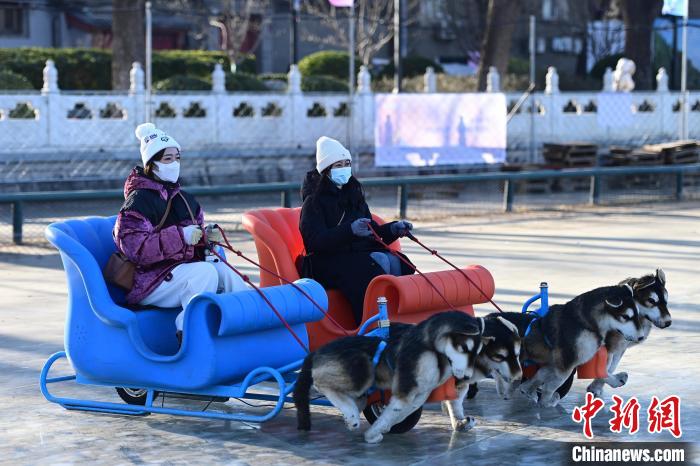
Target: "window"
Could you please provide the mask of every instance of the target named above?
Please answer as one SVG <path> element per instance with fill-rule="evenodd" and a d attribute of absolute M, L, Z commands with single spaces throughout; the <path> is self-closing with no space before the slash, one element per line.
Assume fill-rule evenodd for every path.
<path fill-rule="evenodd" d="M 582 39 L 569 36 L 553 37 L 551 43 L 551 49 L 553 52 L 564 53 L 579 54 L 583 48 L 583 44 Z"/>
<path fill-rule="evenodd" d="M 0 35 L 13 36 L 23 35 L 25 32 L 25 11 L 22 7 L 15 5 L 0 4 Z"/>
<path fill-rule="evenodd" d="M 555 17 L 553 12 L 554 6 L 552 0 L 543 0 L 542 5 L 542 19 L 545 20 L 551 20 Z"/>

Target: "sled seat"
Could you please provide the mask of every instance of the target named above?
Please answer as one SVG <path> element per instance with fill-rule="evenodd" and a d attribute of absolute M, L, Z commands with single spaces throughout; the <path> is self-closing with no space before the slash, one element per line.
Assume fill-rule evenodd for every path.
<path fill-rule="evenodd" d="M 45 236 L 60 252 L 68 283 L 68 305 L 65 330 L 65 350 L 79 381 L 116 386 L 137 387 L 157 387 L 161 390 L 183 391 L 233 383 L 260 366 L 282 367 L 301 359 L 307 354 L 255 290 L 221 294 L 205 293 L 195 296 L 188 304 L 185 315 L 182 346 L 178 348 L 175 332 L 174 319 L 180 309 L 150 309 L 135 311 L 124 306 L 124 292 L 105 283 L 101 270 L 116 247 L 111 234 L 117 217 L 93 217 L 80 220 L 69 220 L 48 225 Z M 304 343 L 309 345 L 305 324 L 319 319 L 324 315 L 304 295 L 289 285 L 266 288 L 264 293 Z M 325 290 L 313 280 L 302 279 L 296 283 L 322 307 L 328 306 Z"/>
<path fill-rule="evenodd" d="M 242 221 L 243 225 L 254 238 L 259 261 L 262 266 L 289 280 L 297 280 L 301 274 L 298 265 L 304 253 L 303 241 L 299 230 L 300 208 L 255 209 L 244 213 Z M 449 308 L 422 276 L 414 275 L 397 277 L 389 275 L 381 275 L 372 280 L 365 295 L 362 323 L 377 313 L 376 298 L 385 295 L 388 299 L 389 318 L 394 321 L 410 323 L 420 322 L 435 313 Z M 493 296 L 495 286 L 492 275 L 482 266 L 471 266 L 463 270 L 480 286 L 487 296 L 482 296 L 455 270 L 427 273 L 428 277 L 457 309 L 473 314 L 472 305 L 485 302 Z M 311 349 L 315 349 L 335 339 L 357 332 L 351 309 L 347 301 L 339 290 L 327 290 L 330 315 L 345 328 L 341 330 L 328 319 L 307 324 Z M 279 285 L 281 281 L 273 275 L 261 269 L 261 286 Z M 390 244 L 391 249 L 400 251 L 400 240 Z M 372 217 L 379 224 L 386 223 L 379 217 Z"/>

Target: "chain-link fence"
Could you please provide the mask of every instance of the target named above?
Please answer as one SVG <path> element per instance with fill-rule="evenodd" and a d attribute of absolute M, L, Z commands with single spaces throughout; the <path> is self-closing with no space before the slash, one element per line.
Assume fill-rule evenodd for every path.
<path fill-rule="evenodd" d="M 418 221 L 436 220 L 458 216 L 501 213 L 505 208 L 506 182 L 502 180 L 474 180 L 463 182 L 424 185 L 416 184 L 408 186 L 404 205 L 407 218 Z M 67 218 L 91 216 L 107 216 L 116 214 L 121 204 L 120 199 L 109 200 L 22 202 L 22 245 L 16 244 L 13 228 L 13 212 L 10 204 L 0 204 L 0 252 L 23 252 L 28 247 L 50 248 L 44 237 L 44 230 L 49 223 Z M 582 177 L 556 177 L 540 179 L 524 179 L 512 181 L 512 207 L 514 211 L 567 209 L 592 203 L 593 182 L 590 176 Z M 621 173 L 599 177 L 595 197 L 596 204 L 612 205 L 677 200 L 679 195 L 678 175 L 674 173 L 652 173 L 630 174 Z M 283 202 L 280 193 L 257 193 L 253 194 L 229 194 L 214 196 L 197 196 L 205 210 L 207 221 L 218 223 L 229 232 L 242 232 L 241 217 L 244 212 L 251 209 L 279 207 Z M 386 219 L 398 218 L 402 203 L 400 193 L 396 186 L 373 186 L 370 181 L 365 188 L 366 198 L 373 212 Z M 682 174 L 682 199 L 700 199 L 700 170 Z M 288 193 L 288 206 L 297 207 L 302 203 L 297 192 Z"/>

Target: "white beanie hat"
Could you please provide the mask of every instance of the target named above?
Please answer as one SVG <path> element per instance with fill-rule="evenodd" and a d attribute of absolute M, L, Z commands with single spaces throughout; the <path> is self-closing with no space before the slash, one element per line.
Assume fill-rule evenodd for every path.
<path fill-rule="evenodd" d="M 335 162 L 346 160 L 352 160 L 350 152 L 337 140 L 322 135 L 317 141 L 316 146 L 316 170 L 320 173 Z"/>
<path fill-rule="evenodd" d="M 140 140 L 140 150 L 142 161 L 144 166 L 160 151 L 167 148 L 173 147 L 180 150 L 180 145 L 171 137 L 161 130 L 157 129 L 151 122 L 141 124 L 136 128 L 135 133 L 136 137 Z"/>

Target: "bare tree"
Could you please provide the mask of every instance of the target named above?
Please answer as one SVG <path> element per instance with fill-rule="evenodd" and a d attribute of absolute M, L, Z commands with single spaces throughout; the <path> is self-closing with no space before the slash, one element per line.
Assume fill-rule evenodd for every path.
<path fill-rule="evenodd" d="M 394 35 L 393 17 L 394 13 L 394 0 L 355 0 L 355 49 L 363 65 L 369 65 L 376 54 L 393 39 Z M 322 36 L 308 32 L 304 36 L 305 40 L 326 45 L 349 47 L 349 37 L 347 25 L 349 8 L 337 8 L 330 6 L 328 0 L 308 0 L 303 3 L 304 12 L 319 18 L 322 25 L 330 30 L 334 34 Z M 415 0 L 408 0 L 407 7 L 408 11 L 415 5 Z M 404 23 L 406 26 L 410 15 L 406 14 Z"/>
<path fill-rule="evenodd" d="M 603 58 L 622 52 L 621 48 L 623 47 L 625 40 L 625 31 L 622 22 L 618 20 L 606 20 L 604 21 L 594 21 L 589 23 L 587 40 L 588 42 L 588 53 L 591 59 L 590 66 L 596 63 Z"/>
<path fill-rule="evenodd" d="M 441 8 L 441 21 L 444 21 L 446 28 L 452 32 L 455 42 L 460 50 L 463 54 L 470 57 L 479 50 L 481 39 L 484 33 L 484 25 L 486 14 L 487 0 L 473 0 L 469 1 L 459 0 L 444 0 L 438 3 Z"/>
<path fill-rule="evenodd" d="M 145 55 L 145 24 L 144 20 L 145 0 L 112 0 L 112 90 L 128 90 L 130 85 L 129 73 L 133 61 L 144 63 Z"/>
<path fill-rule="evenodd" d="M 269 12 L 270 0 L 223 0 L 221 12 L 211 17 L 210 24 L 220 29 L 222 36 L 222 47 L 228 55 L 231 65 L 231 71 L 235 72 L 238 64 L 244 59 L 247 52 L 255 50 L 260 42 L 263 30 L 270 20 Z"/>
<path fill-rule="evenodd" d="M 518 19 L 520 15 L 521 0 L 489 0 L 486 29 L 484 34 L 481 48 L 478 78 L 478 90 L 483 92 L 486 88 L 486 77 L 490 66 L 495 66 L 502 76 L 506 72 L 510 53 L 512 37 Z"/>
<path fill-rule="evenodd" d="M 642 90 L 652 89 L 653 79 L 652 60 L 652 52 L 651 48 L 654 19 L 661 14 L 662 0 L 619 0 L 619 5 L 626 28 L 625 57 L 634 61 L 636 65 L 635 81 L 637 84 L 636 88 Z"/>

